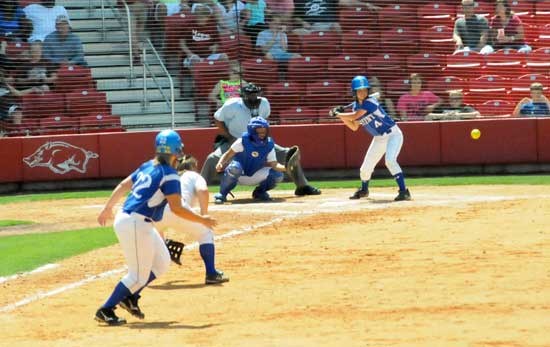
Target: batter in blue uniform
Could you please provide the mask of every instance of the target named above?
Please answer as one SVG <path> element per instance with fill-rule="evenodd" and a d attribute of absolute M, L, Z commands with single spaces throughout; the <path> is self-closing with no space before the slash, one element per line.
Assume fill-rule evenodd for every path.
<path fill-rule="evenodd" d="M 361 186 L 349 199 L 357 199 L 368 197 L 369 193 L 368 186 L 373 172 L 376 165 L 385 153 L 385 165 L 394 177 L 399 187 L 399 191 L 395 201 L 410 200 L 411 196 L 409 191 L 406 186 L 404 176 L 402 170 L 397 161 L 398 156 L 403 143 L 403 134 L 393 119 L 383 109 L 375 96 L 369 96 L 369 82 L 365 76 L 356 76 L 351 83 L 352 92 L 355 99 L 352 112 L 336 112 L 334 115 L 339 117 L 347 127 L 354 131 L 358 130 L 361 127 L 374 137 L 367 151 L 360 169 Z"/>
<path fill-rule="evenodd" d="M 277 184 L 283 180 L 283 173 L 287 171 L 284 166 L 277 162 L 276 154 L 274 149 L 275 145 L 271 137 L 268 136 L 269 125 L 268 121 L 261 117 L 255 117 L 250 119 L 245 133 L 231 145 L 230 149 L 222 155 L 216 166 L 216 171 L 220 172 L 224 172 L 220 185 L 220 192 L 215 195 L 215 203 L 222 204 L 227 200 L 227 194 L 236 187 L 237 183 L 250 186 L 258 185 L 253 192 L 253 198 L 262 201 L 270 201 L 271 199 L 267 191 L 274 188 Z"/>
<path fill-rule="evenodd" d="M 162 220 L 164 208 L 168 204 L 173 213 L 182 218 L 205 225 L 210 228 L 215 225 L 215 221 L 207 215 L 200 215 L 182 206 L 179 176 L 174 168 L 178 157 L 182 155 L 183 144 L 178 133 L 172 130 L 164 130 L 157 135 L 155 140 L 156 154 L 155 158 L 142 164 L 136 171 L 122 181 L 114 190 L 98 217 L 99 224 L 104 226 L 112 215 L 112 210 L 117 201 L 129 192 L 125 203 L 114 219 L 114 229 L 124 254 L 128 267 L 128 272 L 117 285 L 109 298 L 97 311 L 94 318 L 98 321 L 110 325 L 126 324 L 126 320 L 115 315 L 114 310 L 118 304 L 136 317 L 143 320 L 144 315 L 138 305 L 141 290 L 152 281 L 168 270 L 170 259 L 169 253 L 162 238 L 154 227 L 153 223 Z"/>

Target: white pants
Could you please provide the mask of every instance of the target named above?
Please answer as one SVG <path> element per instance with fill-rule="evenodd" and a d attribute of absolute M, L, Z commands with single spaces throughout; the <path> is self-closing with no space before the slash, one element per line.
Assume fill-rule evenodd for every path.
<path fill-rule="evenodd" d="M 255 186 L 262 182 L 266 179 L 269 174 L 271 167 L 263 167 L 263 168 L 254 173 L 252 176 L 245 176 L 243 175 L 239 177 L 238 182 L 240 185 L 251 186 Z"/>
<path fill-rule="evenodd" d="M 362 181 L 369 181 L 376 165 L 385 153 L 385 164 L 392 175 L 399 174 L 402 170 L 397 161 L 398 156 L 403 143 L 403 134 L 398 126 L 396 125 L 391 128 L 391 133 L 379 136 L 374 136 L 374 137 L 368 149 L 363 162 L 360 168 L 360 177 Z"/>
<path fill-rule="evenodd" d="M 156 230 L 151 222 L 146 222 L 143 216 L 135 213 L 129 215 L 121 211 L 115 216 L 114 226 L 115 232 L 120 243 L 128 266 L 128 273 L 122 278 L 121 282 L 133 293 L 147 284 L 151 270 L 157 278 L 168 270 L 170 263 L 170 256 L 164 242 Z"/>
<path fill-rule="evenodd" d="M 164 211 L 163 219 L 159 222 L 155 222 L 155 227 L 160 231 L 165 232 L 170 229 L 182 234 L 182 242 L 187 243 L 196 241 L 200 244 L 205 244 L 214 243 L 214 237 L 212 229 L 207 227 L 202 224 L 190 221 L 182 218 L 173 213 L 167 204 Z M 183 207 L 190 209 L 187 205 Z"/>

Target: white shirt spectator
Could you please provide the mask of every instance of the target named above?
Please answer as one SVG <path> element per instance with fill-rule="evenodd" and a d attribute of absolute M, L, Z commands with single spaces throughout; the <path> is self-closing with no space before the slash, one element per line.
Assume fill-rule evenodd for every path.
<path fill-rule="evenodd" d="M 30 4 L 23 9 L 27 19 L 28 19 L 32 22 L 33 30 L 31 35 L 29 38 L 29 42 L 38 41 L 44 41 L 47 35 L 48 35 L 56 30 L 56 18 L 60 15 L 64 15 L 68 17 L 68 14 L 66 10 L 63 6 L 56 6 L 49 8 L 39 4 Z"/>

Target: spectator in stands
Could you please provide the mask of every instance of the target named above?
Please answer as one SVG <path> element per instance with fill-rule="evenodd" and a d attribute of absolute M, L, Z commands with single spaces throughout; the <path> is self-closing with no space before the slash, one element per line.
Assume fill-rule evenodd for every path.
<path fill-rule="evenodd" d="M 401 96 L 398 101 L 397 110 L 400 114 L 401 120 L 407 121 L 414 121 L 423 120 L 426 115 L 432 112 L 435 108 L 441 104 L 441 99 L 430 91 L 426 91 L 422 90 L 422 79 L 420 75 L 416 73 L 410 74 L 410 92 Z"/>
<path fill-rule="evenodd" d="M 520 18 L 516 15 L 512 13 L 510 6 L 507 0 L 496 0 L 495 11 L 496 15 L 491 18 L 490 27 L 490 35 L 495 49 L 515 49 L 522 53 L 528 53 L 533 49 L 525 42 L 524 29 L 523 24 Z"/>
<path fill-rule="evenodd" d="M 319 0 L 315 1 L 305 0 L 295 0 L 295 8 L 294 17 L 296 30 L 295 28 L 293 32 L 298 35 L 305 35 L 320 31 L 334 31 L 341 32 L 341 28 L 338 20 L 338 0 Z"/>
<path fill-rule="evenodd" d="M 462 0 L 462 5 L 464 13 L 464 18 L 459 18 L 455 21 L 453 37 L 457 51 L 468 50 L 478 51 L 482 54 L 488 54 L 494 51 L 492 47 L 488 43 L 489 27 L 487 19 L 482 16 L 475 13 L 475 4 L 474 0 Z"/>
<path fill-rule="evenodd" d="M 21 21 L 24 19 L 25 15 L 22 8 L 18 6 L 18 1 L 12 0 L 14 1 L 2 1 L 0 4 L 0 37 L 13 36 L 17 36 L 21 28 Z"/>
<path fill-rule="evenodd" d="M 548 99 L 543 94 L 544 89 L 542 84 L 537 82 L 530 85 L 530 89 L 531 97 L 525 97 L 518 103 L 513 112 L 513 116 L 529 117 L 550 116 L 550 103 Z"/>
<path fill-rule="evenodd" d="M 80 39 L 76 34 L 72 33 L 68 17 L 64 15 L 59 15 L 56 20 L 56 30 L 47 36 L 43 44 L 43 58 L 48 61 L 56 65 L 65 65 L 72 64 L 84 66 L 87 66 L 84 55 L 82 43 Z"/>
<path fill-rule="evenodd" d="M 277 16 L 272 16 L 270 20 L 268 29 L 260 32 L 257 38 L 256 46 L 261 48 L 262 52 L 265 54 L 266 58 L 280 62 L 285 62 L 293 58 L 300 57 L 300 54 L 288 52 L 288 38 L 286 32 L 286 25 L 284 25 L 281 17 Z"/>
<path fill-rule="evenodd" d="M 249 17 L 248 22 L 246 28 L 246 32 L 249 36 L 251 40 L 252 45 L 255 46 L 258 33 L 267 28 L 265 18 L 267 10 L 267 6 L 265 0 L 249 0 L 246 2 L 245 9 L 249 12 Z"/>
<path fill-rule="evenodd" d="M 339 3 L 340 6 L 357 6 L 361 7 L 365 6 L 368 10 L 373 11 L 377 11 L 381 10 L 381 7 L 375 5 L 370 2 L 361 0 L 340 0 Z"/>
<path fill-rule="evenodd" d="M 449 91 L 448 104 L 443 104 L 437 107 L 430 113 L 426 116 L 425 120 L 449 120 L 470 119 L 475 118 L 480 116 L 480 113 L 472 107 L 467 105 L 463 105 L 463 96 L 462 91 L 458 90 Z"/>
<path fill-rule="evenodd" d="M 132 36 L 133 60 L 133 64 L 139 64 L 141 61 L 140 55 L 141 43 L 144 36 L 145 24 L 147 19 L 148 7 L 150 3 L 149 0 L 126 0 L 131 14 Z"/>
<path fill-rule="evenodd" d="M 42 43 L 48 35 L 56 30 L 56 19 L 60 14 L 69 17 L 66 9 L 62 6 L 55 6 L 55 0 L 42 0 L 41 4 L 31 4 L 27 6 L 23 10 L 27 19 L 31 21 L 33 29 L 31 35 L 28 40 L 31 44 L 31 50 L 32 58 L 35 62 L 41 59 L 42 51 Z"/>
<path fill-rule="evenodd" d="M 279 16 L 283 21 L 284 25 L 290 22 L 292 18 L 294 11 L 294 0 L 266 0 L 267 6 L 271 14 Z"/>
<path fill-rule="evenodd" d="M 211 8 L 205 5 L 196 7 L 195 12 L 196 19 L 185 28 L 184 36 L 180 40 L 180 47 L 185 56 L 183 63 L 184 67 L 189 68 L 196 62 L 204 61 L 204 59 L 210 60 L 227 59 L 227 54 L 218 52 L 219 44 L 219 37 L 214 18 Z"/>
<path fill-rule="evenodd" d="M 179 13 L 183 11 L 190 11 L 190 7 L 187 0 L 156 0 L 150 17 L 148 19 L 148 27 L 150 34 L 152 43 L 159 49 L 163 47 L 164 39 L 164 32 L 165 18 Z"/>
<path fill-rule="evenodd" d="M 399 119 L 399 116 L 395 110 L 395 106 L 393 102 L 390 98 L 385 98 L 380 80 L 377 77 L 373 76 L 369 78 L 370 90 L 370 94 L 373 95 L 377 92 L 379 96 L 377 98 L 380 104 L 383 108 L 391 117 L 395 119 Z"/>
<path fill-rule="evenodd" d="M 230 62 L 230 74 L 228 80 L 221 80 L 216 84 L 212 90 L 209 95 L 209 101 L 217 106 L 215 108 L 220 108 L 224 104 L 227 99 L 235 97 L 240 97 L 241 92 L 241 88 L 248 84 L 246 81 L 241 79 L 239 63 L 236 59 Z"/>
<path fill-rule="evenodd" d="M 236 33 L 238 29 L 244 31 L 244 30 L 249 19 L 250 10 L 245 10 L 245 4 L 238 0 L 236 2 L 233 0 L 222 0 L 214 9 L 218 23 L 218 30 L 221 35 L 224 35 Z"/>

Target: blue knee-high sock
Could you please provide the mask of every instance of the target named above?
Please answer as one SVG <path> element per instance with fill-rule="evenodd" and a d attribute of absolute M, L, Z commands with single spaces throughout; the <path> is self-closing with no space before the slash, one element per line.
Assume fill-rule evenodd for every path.
<path fill-rule="evenodd" d="M 394 176 L 395 179 L 399 187 L 399 190 L 402 191 L 406 190 L 406 188 L 404 176 L 402 172 L 395 175 Z"/>
<path fill-rule="evenodd" d="M 361 181 L 361 190 L 366 191 L 368 191 L 369 181 L 367 180 L 365 181 Z"/>
<path fill-rule="evenodd" d="M 207 274 L 214 274 L 216 273 L 215 262 L 215 249 L 214 244 L 210 243 L 208 244 L 201 244 L 199 248 L 200 252 L 200 254 L 204 262 Z"/>
<path fill-rule="evenodd" d="M 103 308 L 114 308 L 118 303 L 131 294 L 130 290 L 121 282 L 119 282 L 111 295 L 102 307 Z"/>
<path fill-rule="evenodd" d="M 147 286 L 154 280 L 156 279 L 156 278 L 155 274 L 151 271 L 147 282 L 146 285 L 145 285 L 139 289 L 133 294 L 132 295 L 135 300 L 139 299 L 140 295 L 139 295 L 142 290 Z"/>

